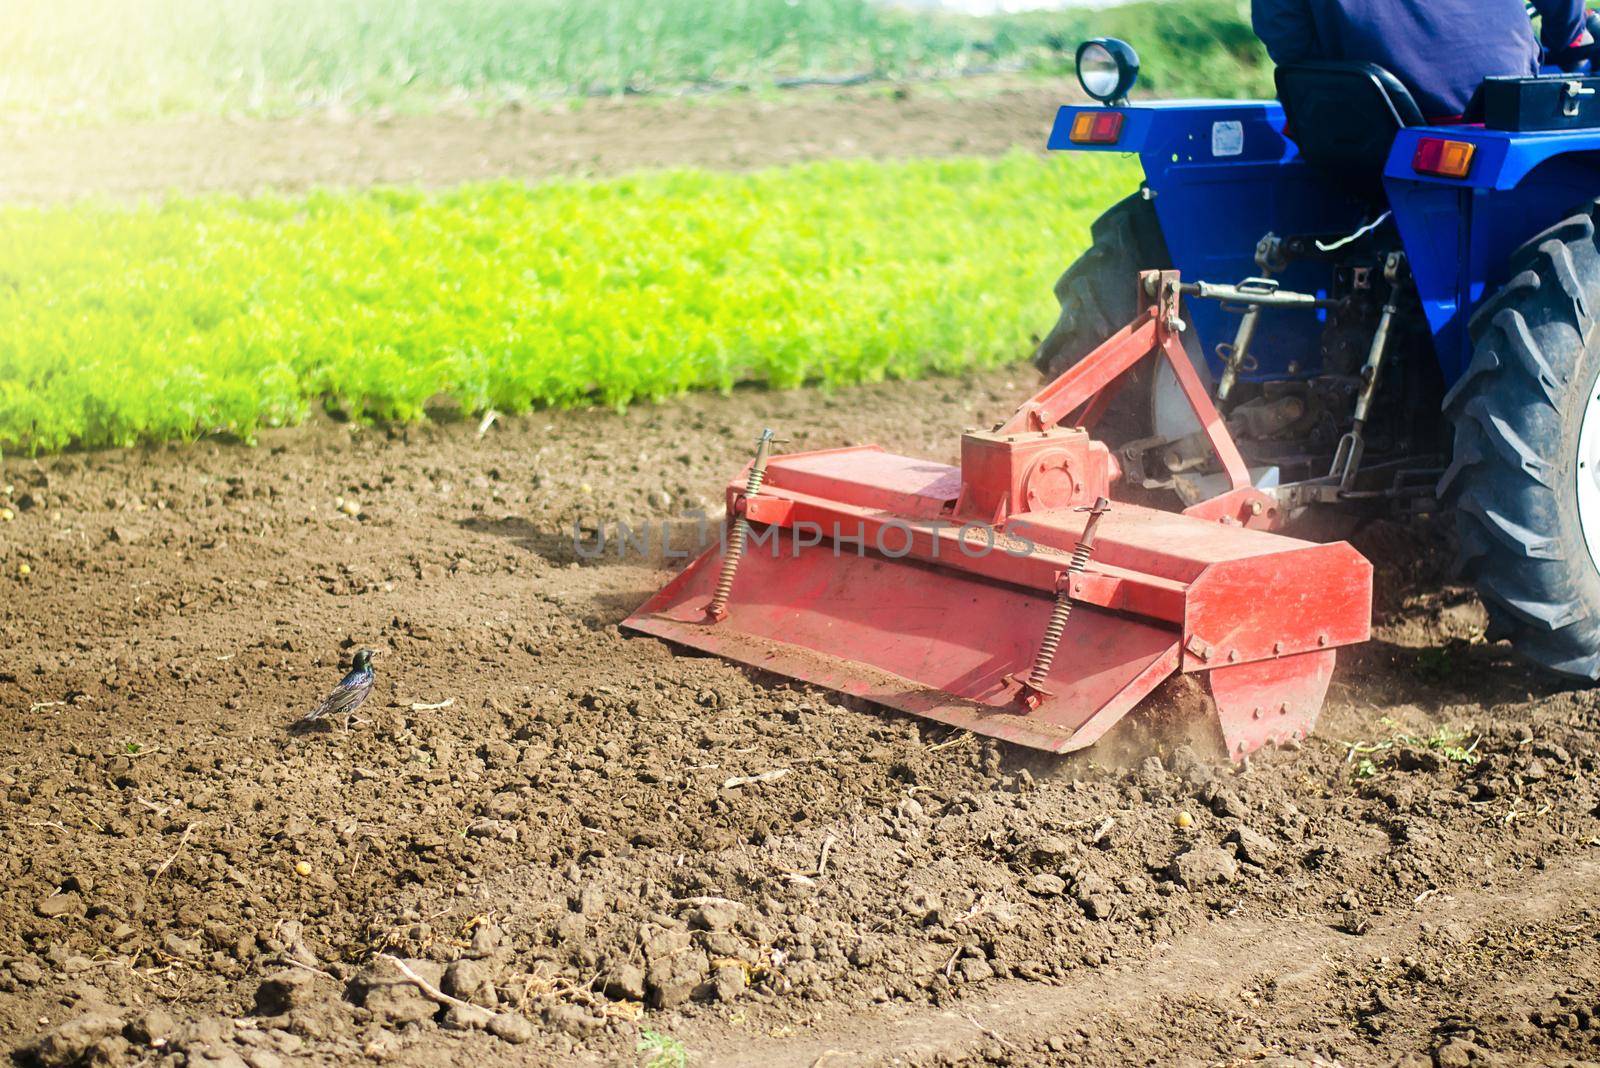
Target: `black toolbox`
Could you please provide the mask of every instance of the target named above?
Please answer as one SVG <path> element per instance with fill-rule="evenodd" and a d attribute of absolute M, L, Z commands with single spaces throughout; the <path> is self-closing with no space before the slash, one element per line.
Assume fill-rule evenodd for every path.
<path fill-rule="evenodd" d="M 1481 88 L 1484 124 L 1489 129 L 1513 131 L 1546 131 L 1600 127 L 1600 76 L 1576 75 L 1517 76 L 1486 78 Z"/>

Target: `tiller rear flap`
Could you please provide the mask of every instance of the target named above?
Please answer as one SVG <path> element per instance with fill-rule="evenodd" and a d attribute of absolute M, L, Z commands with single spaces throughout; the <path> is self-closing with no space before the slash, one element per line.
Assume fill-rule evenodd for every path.
<path fill-rule="evenodd" d="M 1244 464 L 1182 347 L 1175 273 L 1151 272 L 1141 279 L 1145 305 L 1137 319 L 1038 393 L 997 429 L 963 434 L 959 468 L 861 446 L 768 458 L 771 434 L 764 435 L 755 461 L 727 491 L 731 525 L 723 545 L 713 546 L 624 622 L 626 628 L 986 735 L 1060 753 L 1090 746 L 1170 675 L 1195 674 L 1214 700 L 1227 752 L 1237 760 L 1266 744 L 1302 738 L 1312 729 L 1329 685 L 1337 648 L 1368 639 L 1372 566 L 1347 543 L 1315 544 L 1270 532 L 1281 517 L 1276 499 L 1251 487 Z M 1112 453 L 1088 434 L 1125 372 L 1145 357 L 1168 360 L 1232 484 L 1231 490 L 1177 513 L 1107 499 L 1120 473 Z"/>

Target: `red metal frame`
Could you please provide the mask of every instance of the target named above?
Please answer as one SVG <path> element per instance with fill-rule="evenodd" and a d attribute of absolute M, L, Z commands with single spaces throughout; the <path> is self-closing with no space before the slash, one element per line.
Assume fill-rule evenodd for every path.
<path fill-rule="evenodd" d="M 1057 752 L 1090 745 L 1171 675 L 1191 672 L 1206 682 L 1230 756 L 1239 759 L 1263 745 L 1303 737 L 1315 723 L 1339 647 L 1366 640 L 1370 630 L 1371 566 L 1346 543 L 1312 544 L 1266 531 L 1279 517 L 1271 498 L 1251 488 L 1245 465 L 1181 345 L 1176 272 L 1149 272 L 1139 282 L 1147 300 L 1137 319 L 1034 396 L 995 431 L 966 434 L 959 468 L 861 447 L 774 457 L 758 494 L 748 495 L 742 476 L 728 486 L 729 514 L 745 516 L 758 536 L 742 557 L 723 621 L 707 625 L 703 611 L 720 570 L 722 550 L 713 547 L 624 622 L 625 627 L 974 731 Z M 1085 527 L 1088 502 L 1106 493 L 1117 469 L 1104 447 L 1061 422 L 1075 415 L 1090 426 L 1123 375 L 1145 357 L 1167 360 L 1229 476 L 1232 489 L 1179 515 L 1119 501 L 1102 519 L 1092 559 L 1068 576 L 1068 564 Z M 1042 697 L 1019 693 L 1062 584 L 1079 609 L 1070 615 Z"/>
<path fill-rule="evenodd" d="M 1088 409 L 1096 422 L 1111 394 L 1109 390 L 1120 377 L 1146 357 L 1156 353 L 1166 360 L 1235 490 L 1251 486 L 1248 470 L 1190 360 L 1182 342 L 1183 322 L 1179 313 L 1177 271 L 1153 271 L 1140 274 L 1141 310 L 1137 318 L 1027 401 L 999 428 L 1001 433 L 1047 430 L 1062 423 L 1068 416 Z M 1078 425 L 1092 427 L 1095 422 L 1086 420 Z M 1090 407 L 1099 398 L 1100 408 Z"/>
<path fill-rule="evenodd" d="M 1190 360 L 1182 342 L 1183 323 L 1179 314 L 1177 272 L 1151 271 L 1140 275 L 1141 309 L 1136 319 L 1025 402 L 997 432 L 1004 434 L 1046 430 L 1064 424 L 1093 429 L 1118 390 L 1124 374 L 1148 356 L 1157 355 L 1167 363 L 1229 479 L 1230 491 L 1185 510 L 1198 518 L 1237 523 L 1261 529 L 1276 529 L 1283 518 L 1273 497 L 1253 488 L 1246 464 Z"/>

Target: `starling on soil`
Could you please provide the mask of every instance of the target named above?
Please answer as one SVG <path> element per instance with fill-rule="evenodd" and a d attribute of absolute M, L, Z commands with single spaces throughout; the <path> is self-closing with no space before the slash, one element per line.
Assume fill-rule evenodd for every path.
<path fill-rule="evenodd" d="M 318 706 L 295 722 L 291 729 L 305 729 L 331 716 L 342 716 L 347 731 L 355 713 L 368 697 L 373 687 L 375 677 L 371 662 L 372 652 L 362 648 L 354 656 L 351 670 L 338 685 Z"/>

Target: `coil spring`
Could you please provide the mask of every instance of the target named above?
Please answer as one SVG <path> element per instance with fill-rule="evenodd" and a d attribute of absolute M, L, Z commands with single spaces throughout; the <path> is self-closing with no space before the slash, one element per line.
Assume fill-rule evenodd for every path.
<path fill-rule="evenodd" d="M 719 619 L 725 610 L 750 529 L 748 520 L 742 515 L 736 519 L 712 597 L 705 610 L 707 618 Z M 765 472 L 765 449 L 771 442 L 771 431 L 767 430 L 758 446 L 757 461 L 751 466 L 746 485 L 746 497 L 753 496 L 759 492 L 764 482 Z"/>
<path fill-rule="evenodd" d="M 1060 640 L 1071 614 L 1072 602 L 1064 591 L 1059 593 L 1048 622 L 1028 681 L 1030 685 L 1038 687 L 1042 686 L 1052 666 Z"/>
<path fill-rule="evenodd" d="M 1051 669 L 1063 634 L 1071 615 L 1073 604 L 1069 594 L 1070 578 L 1084 571 L 1093 553 L 1095 531 L 1100 517 L 1110 505 L 1102 498 L 1096 501 L 1082 537 L 1075 548 L 1066 569 L 1050 616 L 1045 628 L 1028 681 L 1031 687 L 1041 688 Z"/>

